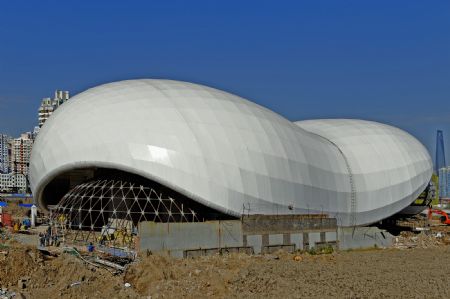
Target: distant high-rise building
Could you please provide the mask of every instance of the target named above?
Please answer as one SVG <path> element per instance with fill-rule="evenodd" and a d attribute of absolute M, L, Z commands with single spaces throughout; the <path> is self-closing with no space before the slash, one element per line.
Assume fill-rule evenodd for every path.
<path fill-rule="evenodd" d="M 68 100 L 69 100 L 70 96 L 68 91 L 56 90 L 55 93 L 54 98 L 43 98 L 41 102 L 41 104 L 39 108 L 39 113 L 38 117 L 39 121 L 39 127 L 43 127 L 42 126 L 45 122 L 58 107 Z"/>
<path fill-rule="evenodd" d="M 10 166 L 11 172 L 16 173 L 23 174 L 24 176 L 28 176 L 28 172 L 31 153 L 33 143 L 32 132 L 22 133 L 21 137 L 13 139 L 11 143 L 11 149 Z"/>
<path fill-rule="evenodd" d="M 12 137 L 2 134 L 0 134 L 0 173 L 1 173 L 5 174 L 10 172 L 10 155 L 11 150 L 10 149 Z"/>
<path fill-rule="evenodd" d="M 439 169 L 439 197 L 442 198 L 450 198 L 450 167 L 446 167 Z"/>
<path fill-rule="evenodd" d="M 0 134 L 0 192 L 26 192 L 28 188 L 28 183 L 27 185 L 31 151 L 34 140 L 34 134 L 30 132 L 22 133 L 19 138 L 13 138 L 6 135 Z"/>
<path fill-rule="evenodd" d="M 438 173 L 440 169 L 446 167 L 445 154 L 444 144 L 443 131 L 438 129 L 437 133 L 436 142 L 435 171 L 437 173 Z"/>
<path fill-rule="evenodd" d="M 26 177 L 20 174 L 13 173 L 10 173 L 6 174 L 0 174 L 0 192 L 27 192 L 28 186 Z"/>
<path fill-rule="evenodd" d="M 50 98 L 43 98 L 41 104 L 39 108 L 39 114 L 38 118 L 39 122 L 39 127 L 41 127 L 54 111 L 54 108 L 52 104 L 52 99 Z"/>
<path fill-rule="evenodd" d="M 32 133 L 32 138 L 33 140 L 36 139 L 37 136 L 40 130 L 40 127 L 39 126 L 35 126 Z"/>

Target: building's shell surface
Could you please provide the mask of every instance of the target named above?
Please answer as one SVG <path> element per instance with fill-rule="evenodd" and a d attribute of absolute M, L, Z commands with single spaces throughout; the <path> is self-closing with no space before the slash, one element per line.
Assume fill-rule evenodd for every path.
<path fill-rule="evenodd" d="M 237 96 L 215 89 L 195 84 L 166 80 L 128 80 L 102 85 L 88 90 L 74 97 L 54 113 L 42 128 L 33 148 L 30 181 L 38 204 L 45 207 L 48 200 L 42 195 L 46 185 L 63 173 L 73 169 L 96 167 L 112 168 L 137 174 L 169 187 L 205 205 L 230 215 L 257 214 L 326 213 L 338 219 L 338 224 L 346 226 L 368 224 L 385 218 L 408 206 L 428 184 L 432 170 L 431 159 L 423 146 L 407 133 L 392 127 L 372 122 L 336 120 L 337 130 L 331 120 L 296 124 L 269 110 Z"/>
<path fill-rule="evenodd" d="M 397 128 L 376 122 L 350 119 L 321 119 L 295 122 L 299 127 L 325 138 L 339 148 L 348 165 L 349 172 L 351 176 L 356 199 L 358 212 L 357 217 L 369 222 L 376 221 L 377 216 L 376 209 L 380 209 L 385 213 L 389 211 L 393 214 L 400 211 L 404 207 L 410 205 L 425 188 L 431 177 L 432 171 L 432 163 L 426 150 L 420 142 L 412 136 Z"/>

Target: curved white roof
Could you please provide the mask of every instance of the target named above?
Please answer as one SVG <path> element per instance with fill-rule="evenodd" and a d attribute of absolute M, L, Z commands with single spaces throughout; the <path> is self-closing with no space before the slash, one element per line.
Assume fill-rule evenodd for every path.
<path fill-rule="evenodd" d="M 338 218 L 339 225 L 360 225 L 374 222 L 394 214 L 410 204 L 425 187 L 431 176 L 431 160 L 425 148 L 415 139 L 401 130 L 377 123 L 354 120 L 317 121 L 294 123 L 267 109 L 237 96 L 209 87 L 178 81 L 145 79 L 122 81 L 98 86 L 77 95 L 60 107 L 43 126 L 33 147 L 30 168 L 30 182 L 38 204 L 45 207 L 48 199 L 44 198 L 42 191 L 49 182 L 68 170 L 95 167 L 113 168 L 141 175 L 171 188 L 203 204 L 228 214 L 238 216 L 243 214 L 327 213 Z"/>
<path fill-rule="evenodd" d="M 426 187 L 431 177 L 432 171 L 432 163 L 427 151 L 419 141 L 404 131 L 391 126 L 371 121 L 348 119 L 323 119 L 321 120 L 310 120 L 295 122 L 298 126 L 308 131 L 319 135 L 327 139 L 339 148 L 349 167 L 349 171 L 352 175 L 353 186 L 357 204 L 358 218 L 376 221 L 376 209 L 399 212 L 402 208 L 411 204 Z"/>

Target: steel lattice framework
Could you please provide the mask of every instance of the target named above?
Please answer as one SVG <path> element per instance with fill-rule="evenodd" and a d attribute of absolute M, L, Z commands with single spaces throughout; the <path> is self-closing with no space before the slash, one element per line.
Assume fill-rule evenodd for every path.
<path fill-rule="evenodd" d="M 161 193 L 156 192 L 153 188 L 130 182 L 118 180 L 108 180 L 104 179 L 90 181 L 78 185 L 65 195 L 52 212 L 52 222 L 63 236 L 74 241 L 81 241 L 112 242 L 133 247 L 133 239 L 137 232 L 137 224 L 142 221 L 165 222 L 197 222 L 198 218 L 196 212 L 174 199 Z"/>

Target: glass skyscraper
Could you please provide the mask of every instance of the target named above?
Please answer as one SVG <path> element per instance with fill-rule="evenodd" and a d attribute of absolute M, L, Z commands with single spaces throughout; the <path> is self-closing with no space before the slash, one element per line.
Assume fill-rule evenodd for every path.
<path fill-rule="evenodd" d="M 446 167 L 439 169 L 439 197 L 442 198 L 450 198 L 450 167 Z"/>

